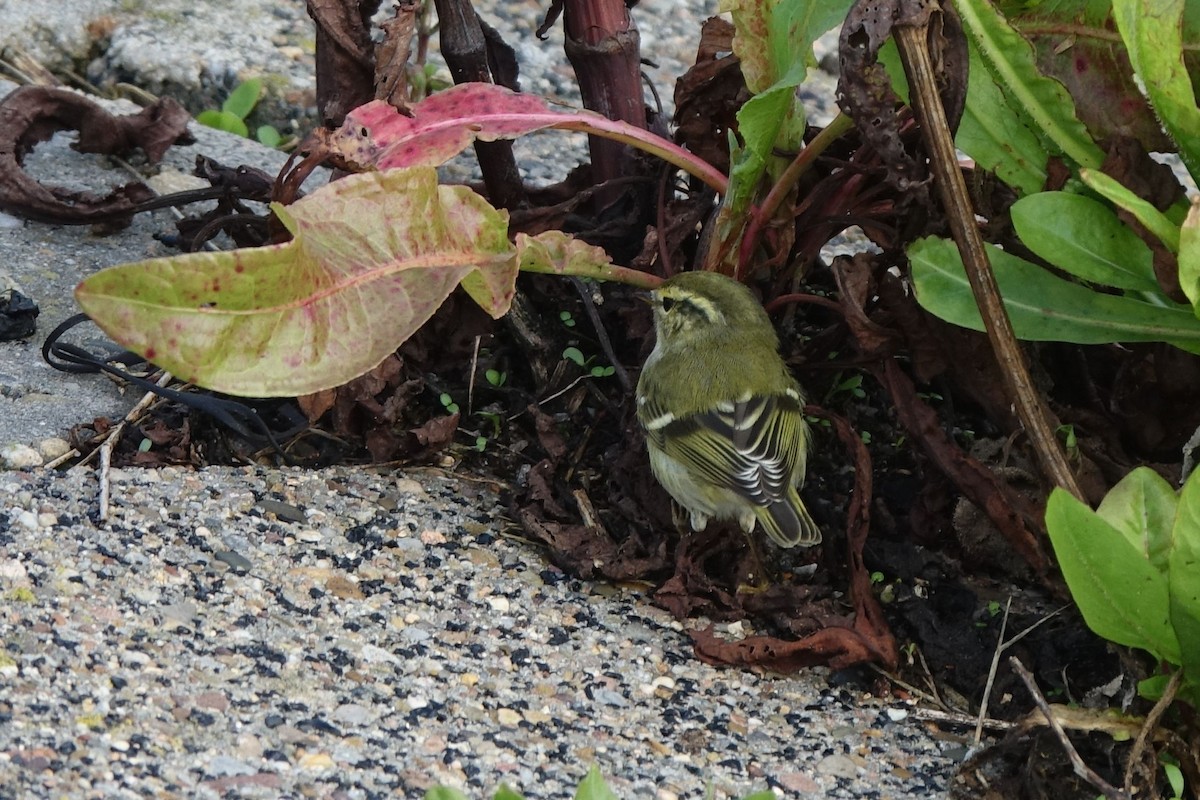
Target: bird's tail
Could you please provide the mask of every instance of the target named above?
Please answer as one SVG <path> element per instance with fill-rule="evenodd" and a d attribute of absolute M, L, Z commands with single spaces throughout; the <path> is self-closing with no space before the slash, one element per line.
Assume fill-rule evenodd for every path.
<path fill-rule="evenodd" d="M 780 547 L 787 548 L 798 546 L 810 547 L 819 544 L 822 540 L 821 532 L 811 517 L 794 486 L 785 498 L 771 505 L 757 509 L 755 515 L 769 537 Z"/>

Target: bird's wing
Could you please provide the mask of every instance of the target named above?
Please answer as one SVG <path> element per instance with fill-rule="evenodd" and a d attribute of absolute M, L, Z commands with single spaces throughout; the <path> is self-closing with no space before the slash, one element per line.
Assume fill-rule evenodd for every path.
<path fill-rule="evenodd" d="M 791 390 L 782 394 L 748 396 L 732 402 L 722 403 L 712 410 L 677 419 L 670 415 L 657 413 L 652 406 L 638 410 L 648 434 L 665 453 L 685 466 L 692 475 L 724 488 L 732 489 L 756 505 L 767 506 L 784 498 L 793 482 L 803 477 L 806 454 L 803 433 L 803 421 L 799 394 Z"/>

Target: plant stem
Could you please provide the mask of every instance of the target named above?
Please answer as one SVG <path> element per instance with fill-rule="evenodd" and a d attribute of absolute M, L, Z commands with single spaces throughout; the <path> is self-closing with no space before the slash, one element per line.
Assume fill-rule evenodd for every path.
<path fill-rule="evenodd" d="M 576 74 L 584 107 L 596 112 L 607 118 L 626 122 L 637 128 L 647 128 L 640 69 L 640 35 L 625 0 L 565 0 L 563 4 L 564 50 Z M 603 183 L 635 173 L 632 150 L 606 137 L 592 137 L 589 142 L 594 183 Z M 597 208 L 606 206 L 620 197 L 621 192 L 606 187 L 596 198 Z"/>
<path fill-rule="evenodd" d="M 834 141 L 854 127 L 853 120 L 840 112 L 829 124 L 818 133 L 808 145 L 804 146 L 776 181 L 761 205 L 753 211 L 740 246 L 738 265 L 734 277 L 740 280 L 745 274 L 753 254 L 757 249 L 763 228 L 771 221 L 788 196 L 791 190 L 815 162 L 816 158 L 823 154 Z"/>
<path fill-rule="evenodd" d="M 617 282 L 648 290 L 656 288 L 662 283 L 663 279 L 655 275 L 640 270 L 632 269 L 611 264 L 602 265 L 587 265 L 580 268 L 566 269 L 558 269 L 550 267 L 524 266 L 520 269 L 524 272 L 558 275 L 567 275 L 604 281 Z"/>
<path fill-rule="evenodd" d="M 722 173 L 695 155 L 673 143 L 648 131 L 622 122 L 590 115 L 587 121 L 577 119 L 552 123 L 550 127 L 565 130 L 579 131 L 629 144 L 658 157 L 689 173 L 711 187 L 719 194 L 724 194 L 727 189 L 728 180 Z"/>
<path fill-rule="evenodd" d="M 1083 495 L 1050 423 L 1049 414 L 1033 382 L 1007 313 L 977 224 L 964 178 L 958 166 L 956 151 L 935 81 L 935 71 L 927 42 L 928 20 L 920 26 L 897 25 L 893 31 L 911 90 L 911 97 L 937 186 L 992 348 L 1001 366 L 1009 398 L 1013 403 L 1048 478 L 1081 500 Z"/>
<path fill-rule="evenodd" d="M 464 0 L 434 0 L 438 15 L 441 50 L 456 84 L 475 82 L 492 83 L 493 79 L 487 60 L 487 46 L 479 19 L 471 3 Z M 474 145 L 489 201 L 496 207 L 515 209 L 525 201 L 524 188 L 512 149 L 512 143 L 508 141 L 492 142 L 477 140 Z"/>

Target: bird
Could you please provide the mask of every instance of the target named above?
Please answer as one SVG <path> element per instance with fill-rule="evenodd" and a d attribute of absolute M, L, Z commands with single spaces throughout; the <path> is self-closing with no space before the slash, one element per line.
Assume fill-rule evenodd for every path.
<path fill-rule="evenodd" d="M 783 548 L 818 545 L 823 537 L 797 491 L 805 478 L 809 433 L 803 414 L 804 394 L 779 354 L 779 339 L 762 305 L 747 286 L 723 274 L 695 270 L 674 275 L 645 295 L 653 310 L 656 342 L 642 369 L 636 389 L 636 416 L 645 435 L 653 476 L 689 516 L 692 530 L 703 531 L 711 519 L 734 519 L 748 536 L 758 524 L 774 543 Z"/>

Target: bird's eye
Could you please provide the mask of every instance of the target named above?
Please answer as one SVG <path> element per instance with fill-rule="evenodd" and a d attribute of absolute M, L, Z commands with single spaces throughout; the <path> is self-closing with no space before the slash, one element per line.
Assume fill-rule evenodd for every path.
<path fill-rule="evenodd" d="M 664 312 L 669 311 L 674 305 L 676 301 L 672 298 L 668 297 L 663 297 L 661 301 L 661 305 Z"/>

